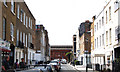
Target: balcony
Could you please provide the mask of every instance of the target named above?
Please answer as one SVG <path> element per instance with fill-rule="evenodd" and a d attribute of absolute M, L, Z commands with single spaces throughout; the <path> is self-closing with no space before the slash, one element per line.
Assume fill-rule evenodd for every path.
<path fill-rule="evenodd" d="M 32 49 L 34 49 L 34 44 L 30 43 L 30 46 L 28 46 Z"/>
<path fill-rule="evenodd" d="M 20 41 L 18 41 L 18 43 L 17 47 L 19 47 L 23 49 L 24 47 L 24 43 Z"/>

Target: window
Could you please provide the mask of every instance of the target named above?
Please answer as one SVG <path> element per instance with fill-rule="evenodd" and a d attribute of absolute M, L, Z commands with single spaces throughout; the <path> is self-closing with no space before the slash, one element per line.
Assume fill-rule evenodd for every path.
<path fill-rule="evenodd" d="M 14 14 L 15 8 L 15 4 L 13 0 L 11 0 L 11 10 Z"/>
<path fill-rule="evenodd" d="M 19 52 L 19 61 L 21 61 L 21 52 Z"/>
<path fill-rule="evenodd" d="M 102 26 L 104 26 L 104 17 L 102 17 Z"/>
<path fill-rule="evenodd" d="M 26 48 L 27 46 L 27 33 L 26 35 Z"/>
<path fill-rule="evenodd" d="M 111 36 L 112 32 L 111 34 L 111 28 L 109 29 L 109 33 L 110 45 L 112 42 L 111 43 L 112 38 L 112 34 Z"/>
<path fill-rule="evenodd" d="M 34 58 L 35 54 L 33 52 L 32 60 L 34 60 Z"/>
<path fill-rule="evenodd" d="M 29 48 L 30 46 L 31 40 L 30 33 L 28 35 L 28 40 L 29 38 L 28 43 Z"/>
<path fill-rule="evenodd" d="M 102 34 L 102 44 L 104 47 L 104 34 Z"/>
<path fill-rule="evenodd" d="M 22 43 L 22 32 L 20 32 L 20 40 Z"/>
<path fill-rule="evenodd" d="M 31 21 L 29 16 L 29 26 L 30 28 Z"/>
<path fill-rule="evenodd" d="M 109 8 L 109 20 L 111 20 L 111 5 Z"/>
<path fill-rule="evenodd" d="M 11 37 L 11 41 L 14 41 L 14 27 L 12 23 L 11 23 L 10 27 L 11 31 L 10 29 L 11 33 L 10 35 Z"/>
<path fill-rule="evenodd" d="M 17 58 L 17 50 L 16 52 L 16 60 Z"/>
<path fill-rule="evenodd" d="M 3 40 L 6 40 L 6 20 L 3 16 Z"/>
<path fill-rule="evenodd" d="M 24 11 L 24 13 L 24 26 L 25 24 L 26 15 Z"/>
<path fill-rule="evenodd" d="M 32 42 L 32 34 L 31 36 L 31 44 Z"/>
<path fill-rule="evenodd" d="M 26 28 L 28 24 L 28 17 L 26 15 Z"/>
<path fill-rule="evenodd" d="M 19 30 L 17 30 L 17 47 L 19 44 Z"/>
<path fill-rule="evenodd" d="M 25 47 L 25 33 L 23 33 L 23 41 Z"/>
<path fill-rule="evenodd" d="M 7 8 L 8 7 L 7 4 L 7 0 L 4 0 L 4 4 Z"/>
<path fill-rule="evenodd" d="M 96 31 L 96 24 L 95 26 L 95 33 Z"/>
<path fill-rule="evenodd" d="M 101 35 L 100 37 L 100 47 L 101 45 Z"/>
<path fill-rule="evenodd" d="M 108 31 L 106 31 L 106 45 L 108 45 Z"/>
<path fill-rule="evenodd" d="M 101 20 L 99 20 L 99 28 L 101 28 Z"/>
<path fill-rule="evenodd" d="M 98 36 L 97 38 L 97 49 L 98 47 Z"/>
<path fill-rule="evenodd" d="M 91 36 L 93 36 L 93 29 L 91 29 Z"/>
<path fill-rule="evenodd" d="M 106 25 L 107 23 L 107 10 L 106 12 Z"/>
<path fill-rule="evenodd" d="M 20 19 L 22 23 L 23 19 L 23 10 L 21 8 L 21 19 Z"/>
<path fill-rule="evenodd" d="M 18 4 L 17 9 L 17 18 L 19 18 L 19 9 L 20 9 Z"/>
<path fill-rule="evenodd" d="M 98 29 L 98 22 L 97 24 L 97 31 Z"/>
<path fill-rule="evenodd" d="M 31 30 L 32 28 L 32 19 L 31 21 Z"/>
<path fill-rule="evenodd" d="M 115 12 L 119 7 L 119 2 L 117 1 L 114 2 L 114 6 Z"/>
<path fill-rule="evenodd" d="M 115 40 L 119 39 L 118 38 L 118 31 L 119 31 L 117 26 L 116 28 L 115 26 Z"/>
<path fill-rule="evenodd" d="M 91 50 L 93 50 L 93 43 L 91 41 Z"/>

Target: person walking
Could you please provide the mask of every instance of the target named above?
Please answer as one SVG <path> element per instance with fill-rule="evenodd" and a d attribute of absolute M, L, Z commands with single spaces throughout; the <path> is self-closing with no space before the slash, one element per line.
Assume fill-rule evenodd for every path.
<path fill-rule="evenodd" d="M 5 58 L 2 62 L 2 72 L 7 72 L 9 71 L 6 71 L 10 69 L 9 58 L 10 60 L 9 56 L 5 56 Z"/>
<path fill-rule="evenodd" d="M 19 68 L 18 59 L 17 58 L 15 63 L 14 66 L 15 69 Z"/>
<path fill-rule="evenodd" d="M 26 65 L 24 61 L 24 58 L 21 58 L 21 62 L 19 64 L 21 69 L 22 67 L 23 69 L 26 68 Z"/>

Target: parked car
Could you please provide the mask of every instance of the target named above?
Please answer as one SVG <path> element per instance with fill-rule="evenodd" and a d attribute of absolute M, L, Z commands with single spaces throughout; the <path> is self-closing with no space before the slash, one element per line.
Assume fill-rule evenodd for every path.
<path fill-rule="evenodd" d="M 67 64 L 67 60 L 65 59 L 61 59 L 61 63 L 63 64 Z"/>
<path fill-rule="evenodd" d="M 52 61 L 57 61 L 60 67 L 61 70 L 61 60 L 59 59 L 55 59 Z"/>
<path fill-rule="evenodd" d="M 61 66 L 59 62 L 57 61 L 52 60 L 50 63 L 51 67 L 52 67 L 52 71 L 56 71 L 55 70 L 59 71 L 61 68 Z"/>

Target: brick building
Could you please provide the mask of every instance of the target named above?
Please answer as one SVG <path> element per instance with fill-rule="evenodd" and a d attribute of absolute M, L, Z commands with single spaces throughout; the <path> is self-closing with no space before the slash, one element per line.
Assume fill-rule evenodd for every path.
<path fill-rule="evenodd" d="M 87 20 L 87 21 L 84 22 L 80 24 L 79 31 L 80 41 L 80 45 L 79 43 L 80 47 L 79 45 L 80 49 L 80 60 L 84 66 L 85 65 L 87 64 L 85 63 L 89 64 L 90 62 L 91 55 L 90 57 L 91 53 L 91 36 L 90 27 L 92 22 L 91 22 Z"/>
<path fill-rule="evenodd" d="M 72 51 L 73 46 L 71 45 L 52 45 L 51 48 L 51 57 L 50 55 L 51 60 L 56 59 L 62 59 L 63 58 L 67 60 L 67 56 L 65 56 L 66 53 Z"/>
<path fill-rule="evenodd" d="M 1 38 L 2 39 L 6 41 L 10 42 L 11 45 L 10 46 L 11 51 L 10 55 L 11 63 L 14 63 L 16 59 L 18 59 L 20 63 L 21 59 L 20 61 L 21 58 L 25 58 L 25 62 L 27 62 L 27 63 L 31 61 L 29 60 L 33 60 L 31 56 L 31 58 L 29 58 L 30 56 L 30 54 L 33 56 L 35 55 L 31 53 L 30 53 L 29 52 L 31 48 L 33 53 L 34 49 L 35 39 L 35 19 L 34 17 L 27 6 L 25 2 L 15 2 L 12 0 L 10 2 L 6 2 L 6 0 L 3 0 L 5 1 L 1 3 L 2 7 L 2 11 L 1 9 L 0 12 L 2 16 L 2 23 L 0 23 L 1 28 L 2 27 L 0 31 L 2 35 L 0 36 Z"/>
<path fill-rule="evenodd" d="M 42 25 L 36 25 L 36 39 L 37 37 L 36 42 L 36 54 L 37 52 L 36 56 L 38 56 L 35 58 L 40 57 L 40 58 L 36 60 L 41 61 L 46 61 L 50 60 L 49 52 L 50 48 L 49 41 L 48 33 L 44 26 Z"/>

